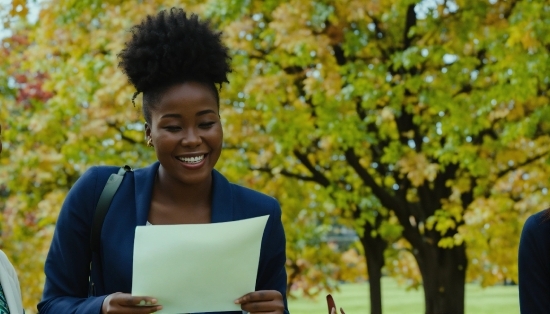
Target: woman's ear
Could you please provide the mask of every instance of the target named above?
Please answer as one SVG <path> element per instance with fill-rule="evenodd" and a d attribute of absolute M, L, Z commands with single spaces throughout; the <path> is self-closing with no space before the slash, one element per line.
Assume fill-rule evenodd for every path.
<path fill-rule="evenodd" d="M 150 126 L 147 122 L 144 124 L 145 130 L 145 135 L 146 141 L 149 137 L 150 139 L 151 134 L 151 130 Z"/>

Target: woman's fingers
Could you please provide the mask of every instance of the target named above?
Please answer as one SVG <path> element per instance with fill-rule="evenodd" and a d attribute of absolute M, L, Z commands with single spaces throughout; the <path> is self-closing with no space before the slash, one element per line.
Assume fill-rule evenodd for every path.
<path fill-rule="evenodd" d="M 272 290 L 263 290 L 261 291 L 257 291 L 249 293 L 241 297 L 234 302 L 237 304 L 242 304 L 250 302 L 264 301 L 268 301 L 273 300 L 276 298 L 281 295 L 280 292 Z"/>
<path fill-rule="evenodd" d="M 241 309 L 252 314 L 255 313 L 265 312 L 266 313 L 284 313 L 284 303 L 283 298 L 280 292 L 275 290 L 263 290 L 249 293 L 243 296 L 235 301 L 236 304 L 241 304 Z"/>
<path fill-rule="evenodd" d="M 153 313 L 162 309 L 162 305 L 157 305 L 157 300 L 154 298 L 146 296 L 132 296 L 131 294 L 123 293 L 118 292 L 110 295 L 106 297 L 103 303 L 102 310 L 102 314 L 134 314 L 132 313 L 139 314 Z"/>
<path fill-rule="evenodd" d="M 284 306 L 282 302 L 278 302 L 274 300 L 270 301 L 261 301 L 245 303 L 241 305 L 241 309 L 252 314 L 255 313 L 265 312 L 272 313 L 282 313 L 284 310 Z"/>
<path fill-rule="evenodd" d="M 133 296 L 129 294 L 126 294 L 123 300 L 123 305 L 130 306 L 151 306 L 156 305 L 157 301 L 155 298 L 144 296 Z"/>

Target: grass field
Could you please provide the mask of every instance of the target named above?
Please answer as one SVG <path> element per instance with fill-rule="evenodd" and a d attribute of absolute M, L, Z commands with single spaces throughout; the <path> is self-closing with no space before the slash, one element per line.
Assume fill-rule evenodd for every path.
<path fill-rule="evenodd" d="M 497 286 L 483 289 L 479 285 L 471 284 L 466 285 L 466 314 L 515 314 L 519 313 L 518 291 L 517 286 Z M 415 290 L 407 291 L 403 288 L 398 286 L 396 282 L 390 278 L 382 278 L 382 301 L 384 314 L 419 314 L 424 313 L 423 296 L 423 290 Z M 370 314 L 368 304 L 368 284 L 345 284 L 340 287 L 340 292 L 331 293 L 335 299 L 337 307 L 343 307 L 347 314 Z M 323 293 L 316 301 L 299 299 L 289 300 L 289 309 L 291 314 L 327 314 L 327 309 L 325 299 Z"/>

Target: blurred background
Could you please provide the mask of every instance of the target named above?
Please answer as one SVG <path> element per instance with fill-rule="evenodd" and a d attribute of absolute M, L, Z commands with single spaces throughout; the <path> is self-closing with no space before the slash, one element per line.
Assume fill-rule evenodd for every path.
<path fill-rule="evenodd" d="M 211 21 L 231 50 L 233 73 L 221 92 L 221 114 L 225 132 L 224 152 L 216 167 L 232 181 L 274 196 L 281 202 L 287 238 L 289 304 L 291 313 L 325 313 L 324 295 L 331 292 L 347 313 L 518 313 L 517 280 L 517 249 L 523 222 L 530 215 L 549 206 L 550 98 L 550 0 L 181 0 L 0 0 L 0 120 L 4 150 L 0 158 L 0 246 L 18 270 L 26 312 L 35 314 L 44 281 L 43 265 L 64 196 L 78 177 L 91 165 L 130 165 L 136 169 L 155 161 L 154 152 L 146 147 L 140 96 L 133 107 L 131 100 L 134 90 L 117 67 L 117 58 L 131 26 L 159 10 L 177 6 Z"/>

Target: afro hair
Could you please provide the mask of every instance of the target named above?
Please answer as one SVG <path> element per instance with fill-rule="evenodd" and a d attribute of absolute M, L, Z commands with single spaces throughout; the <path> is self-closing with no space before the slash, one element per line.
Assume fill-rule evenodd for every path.
<path fill-rule="evenodd" d="M 216 32 L 211 29 L 208 21 L 200 21 L 197 15 L 191 14 L 189 18 L 184 10 L 177 8 L 172 8 L 169 12 L 165 10 L 161 11 L 155 16 L 148 16 L 142 22 L 131 29 L 132 35 L 131 39 L 125 43 L 125 48 L 117 55 L 120 59 L 119 66 L 127 76 L 129 81 L 137 90 L 132 100 L 140 93 L 144 93 L 144 105 L 143 109 L 146 120 L 150 123 L 150 110 L 162 92 L 175 84 L 193 81 L 203 83 L 212 88 L 218 100 L 218 91 L 216 86 L 228 81 L 227 76 L 231 71 L 230 58 L 227 47 L 221 42 L 221 32 Z"/>

